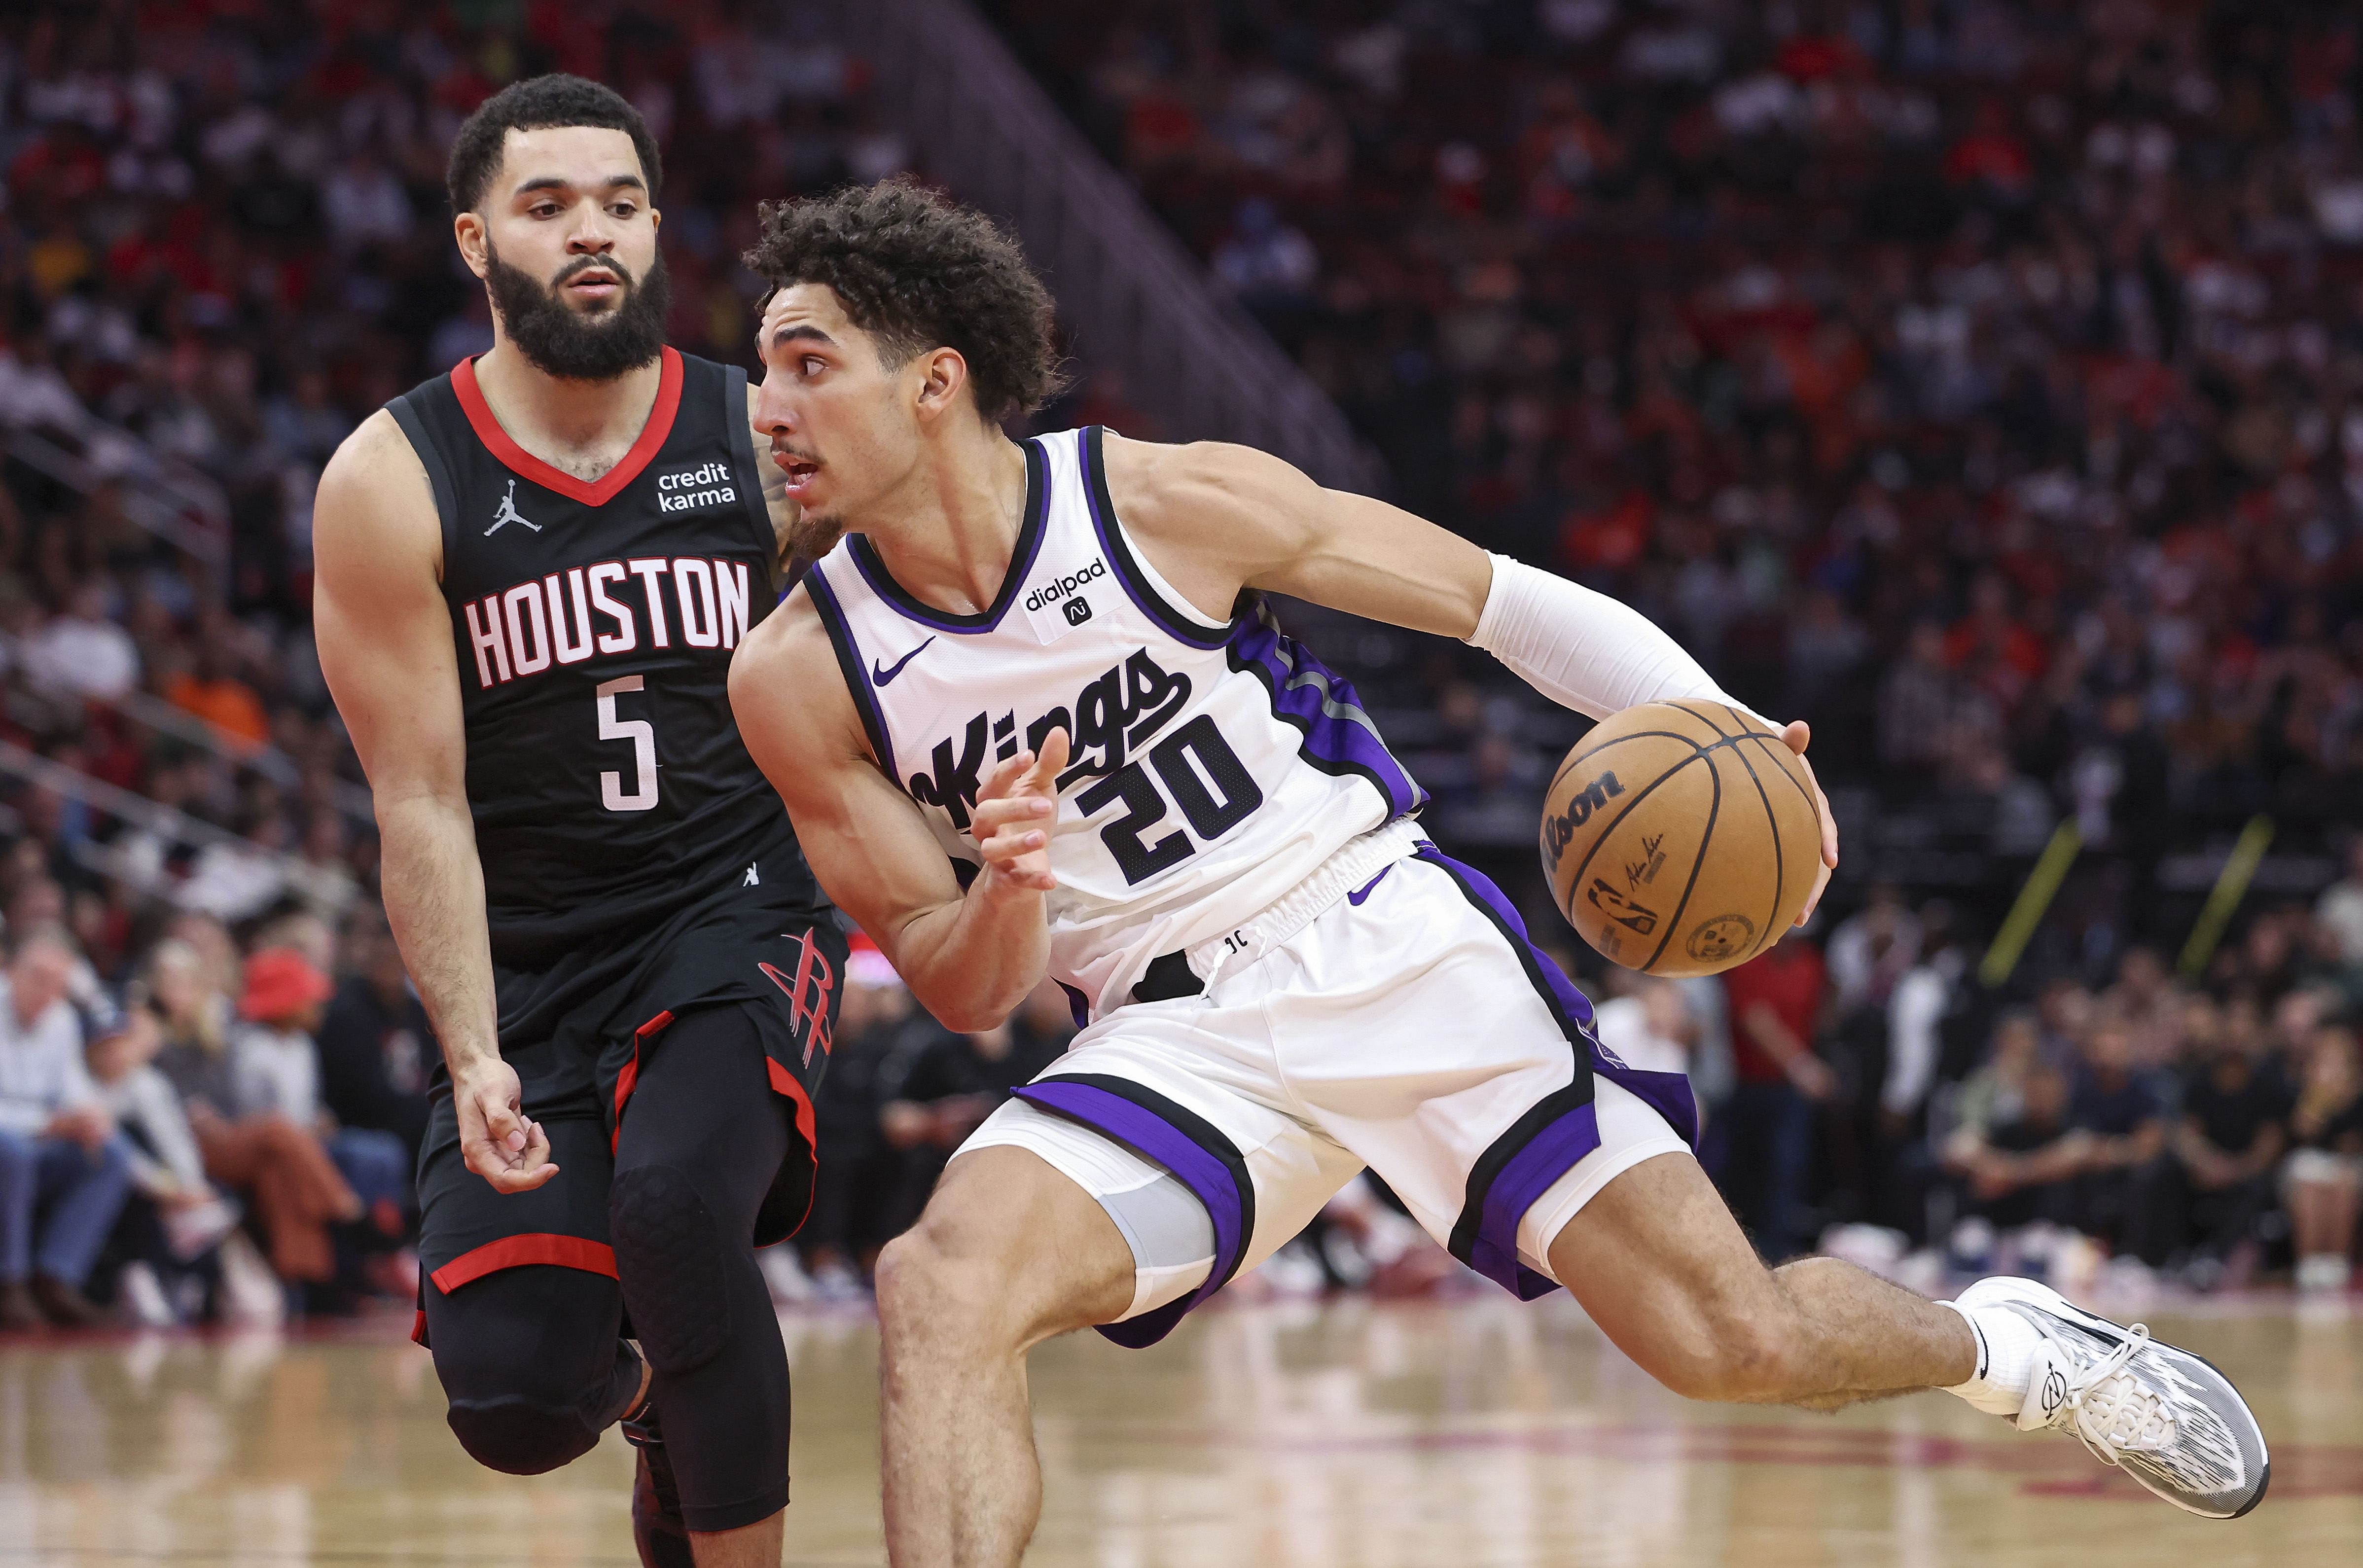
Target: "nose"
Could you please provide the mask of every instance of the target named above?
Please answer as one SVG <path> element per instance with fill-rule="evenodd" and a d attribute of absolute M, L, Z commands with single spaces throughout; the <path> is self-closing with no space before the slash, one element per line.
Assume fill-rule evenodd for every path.
<path fill-rule="evenodd" d="M 775 382 L 776 378 L 768 373 L 758 386 L 754 408 L 753 424 L 757 429 L 766 433 L 793 434 L 793 425 L 788 399 Z"/>
<path fill-rule="evenodd" d="M 569 254 L 606 254 L 615 249 L 616 238 L 605 229 L 601 216 L 594 213 L 585 216 L 568 240 Z"/>

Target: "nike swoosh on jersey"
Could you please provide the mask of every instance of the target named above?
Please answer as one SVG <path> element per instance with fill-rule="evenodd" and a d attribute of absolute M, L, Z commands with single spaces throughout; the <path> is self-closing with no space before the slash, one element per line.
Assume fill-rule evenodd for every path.
<path fill-rule="evenodd" d="M 873 661 L 871 673 L 874 685 L 882 688 L 894 680 L 907 665 L 937 639 L 932 636 L 912 650 L 890 667 L 881 667 Z"/>

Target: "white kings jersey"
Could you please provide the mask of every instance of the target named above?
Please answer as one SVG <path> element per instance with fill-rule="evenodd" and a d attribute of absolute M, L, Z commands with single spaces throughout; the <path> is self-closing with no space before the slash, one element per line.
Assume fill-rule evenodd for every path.
<path fill-rule="evenodd" d="M 1199 615 L 1129 543 L 1109 501 L 1098 427 L 1037 437 L 1023 443 L 1029 478 L 1026 511 L 1007 576 L 985 612 L 963 617 L 926 606 L 896 584 L 865 538 L 849 535 L 806 578 L 880 765 L 919 806 L 951 857 L 979 863 L 969 811 L 996 762 L 1064 728 L 1072 745 L 1049 852 L 1059 888 L 1048 897 L 1051 973 L 1093 1017 L 1125 1004 L 1153 959 L 1226 934 L 1279 900 L 1353 838 L 1418 809 L 1426 797 L 1388 751 L 1350 686 L 1281 632 L 1258 605 L 1222 625 Z"/>

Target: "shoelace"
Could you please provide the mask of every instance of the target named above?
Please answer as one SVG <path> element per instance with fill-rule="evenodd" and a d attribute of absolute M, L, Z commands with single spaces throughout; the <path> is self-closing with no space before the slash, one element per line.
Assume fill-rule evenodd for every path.
<path fill-rule="evenodd" d="M 2119 1464 L 2118 1451 L 2158 1451 L 2165 1448 L 2175 1428 L 2175 1418 L 2163 1396 L 2146 1386 L 2126 1369 L 2133 1356 L 2151 1340 L 2147 1325 L 2135 1324 L 2127 1331 L 2127 1338 L 2069 1382 L 2054 1423 L 2067 1426 L 2093 1456 L 2111 1465 Z"/>

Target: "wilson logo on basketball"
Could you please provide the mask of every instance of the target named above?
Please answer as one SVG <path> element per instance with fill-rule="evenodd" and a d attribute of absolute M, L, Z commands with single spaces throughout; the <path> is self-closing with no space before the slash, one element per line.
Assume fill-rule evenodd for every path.
<path fill-rule="evenodd" d="M 1603 807 L 1609 799 L 1622 795 L 1625 791 L 1614 772 L 1608 772 L 1573 794 L 1564 811 L 1548 819 L 1544 826 L 1545 841 L 1554 863 L 1562 856 L 1578 830 L 1585 825 L 1594 812 Z"/>

